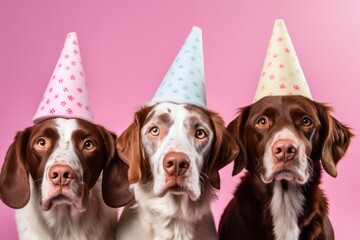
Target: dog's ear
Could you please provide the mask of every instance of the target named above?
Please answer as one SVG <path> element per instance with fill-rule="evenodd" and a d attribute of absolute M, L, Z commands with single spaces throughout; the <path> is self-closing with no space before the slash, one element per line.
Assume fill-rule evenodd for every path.
<path fill-rule="evenodd" d="M 128 177 L 130 184 L 136 183 L 140 181 L 142 175 L 141 171 L 142 167 L 142 159 L 140 145 L 140 128 L 136 119 L 135 122 L 130 125 L 121 135 L 117 140 L 116 144 L 117 152 L 120 158 L 129 166 Z"/>
<path fill-rule="evenodd" d="M 220 181 L 219 170 L 224 167 L 232 161 L 239 153 L 239 149 L 235 141 L 224 126 L 224 122 L 222 118 L 217 114 L 209 111 L 209 115 L 212 121 L 215 132 L 214 137 L 214 144 L 210 154 L 210 159 L 209 166 L 205 172 L 207 173 L 211 184 L 215 189 L 220 189 Z"/>
<path fill-rule="evenodd" d="M 247 120 L 249 112 L 249 108 L 247 107 L 240 109 L 238 116 L 233 120 L 233 121 L 229 123 L 227 129 L 231 135 L 232 135 L 236 142 L 240 150 L 240 152 L 235 159 L 234 166 L 232 174 L 234 176 L 241 172 L 244 168 L 246 164 L 247 160 L 246 140 L 245 135 L 245 124 Z"/>
<path fill-rule="evenodd" d="M 141 127 L 145 120 L 148 114 L 152 109 L 151 107 L 144 107 L 135 113 L 134 121 L 120 136 L 117 140 L 116 143 L 117 152 L 121 160 L 122 160 L 129 166 L 128 177 L 130 184 L 133 184 L 139 182 L 142 176 L 142 161 L 141 141 L 140 137 L 141 131 Z"/>
<path fill-rule="evenodd" d="M 27 146 L 30 136 L 32 128 L 28 128 L 21 132 L 18 132 L 13 142 L 9 148 L 6 155 L 4 163 L 1 170 L 0 179 L 0 197 L 3 202 L 10 207 L 16 209 L 24 207 L 28 203 L 30 195 L 29 173 L 26 156 Z"/>
<path fill-rule="evenodd" d="M 350 140 L 353 135 L 350 128 L 341 123 L 335 118 L 331 114 L 331 109 L 325 105 L 317 103 L 317 107 L 321 124 L 321 136 L 322 148 L 321 159 L 322 165 L 324 169 L 327 173 L 333 177 L 337 177 L 337 171 L 336 166 L 338 162 L 344 155 L 350 143 Z"/>
<path fill-rule="evenodd" d="M 121 207 L 127 204 L 133 200 L 134 196 L 129 190 L 128 171 L 128 166 L 122 161 L 118 157 L 115 152 L 115 145 L 116 135 L 100 127 L 102 129 L 103 135 L 106 145 L 107 151 L 107 161 L 103 171 L 102 186 L 102 194 L 104 201 L 108 206 L 116 208 Z"/>

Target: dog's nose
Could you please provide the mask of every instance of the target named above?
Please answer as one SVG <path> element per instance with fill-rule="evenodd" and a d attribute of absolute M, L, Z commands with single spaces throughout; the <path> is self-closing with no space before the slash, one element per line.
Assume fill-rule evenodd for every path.
<path fill-rule="evenodd" d="M 275 142 L 272 148 L 272 152 L 275 157 L 280 161 L 288 161 L 293 160 L 293 158 L 297 155 L 298 151 L 297 147 L 293 141 L 291 140 L 279 140 Z"/>
<path fill-rule="evenodd" d="M 164 169 L 169 176 L 181 176 L 185 174 L 189 168 L 190 167 L 190 163 L 186 154 L 177 152 L 171 152 L 166 154 L 163 161 L 163 165 Z"/>
<path fill-rule="evenodd" d="M 51 167 L 48 175 L 51 182 L 55 185 L 66 185 L 70 183 L 74 178 L 75 174 L 73 169 L 66 165 L 55 165 Z"/>

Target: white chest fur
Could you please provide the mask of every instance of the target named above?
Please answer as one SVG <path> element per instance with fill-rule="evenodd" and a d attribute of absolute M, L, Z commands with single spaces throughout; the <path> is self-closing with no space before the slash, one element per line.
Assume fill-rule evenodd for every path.
<path fill-rule="evenodd" d="M 285 191 L 283 188 L 280 181 L 276 181 L 274 184 L 274 189 L 273 196 L 271 200 L 270 206 L 273 219 L 273 229 L 275 236 L 277 240 L 297 240 L 299 236 L 300 232 L 297 221 L 299 214 L 301 214 L 303 210 L 304 197 L 300 190 L 297 186 L 293 184 L 289 184 L 287 189 Z"/>
<path fill-rule="evenodd" d="M 186 240 L 197 239 L 201 236 L 209 240 L 216 239 L 216 229 L 214 224 L 210 206 L 209 199 L 214 194 L 211 192 L 207 193 L 208 200 L 202 203 L 192 202 L 188 196 L 184 195 L 177 195 L 167 194 L 162 197 L 154 197 L 153 194 L 145 190 L 146 189 L 136 184 L 134 190 L 136 197 L 137 203 L 129 208 L 125 208 L 119 222 L 117 234 L 117 239 L 123 240 L 128 239 L 146 240 L 150 239 L 157 240 Z"/>

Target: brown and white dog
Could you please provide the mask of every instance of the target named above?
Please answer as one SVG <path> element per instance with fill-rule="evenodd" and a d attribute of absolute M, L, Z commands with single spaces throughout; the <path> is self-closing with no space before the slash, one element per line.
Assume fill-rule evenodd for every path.
<path fill-rule="evenodd" d="M 117 210 L 106 206 L 101 196 L 107 201 L 111 201 L 112 194 L 112 185 L 107 172 L 117 169 L 119 181 L 122 187 L 117 186 L 117 194 L 122 189 L 121 195 L 117 196 L 118 205 L 123 205 L 132 200 L 132 194 L 126 190 L 129 185 L 127 178 L 127 166 L 116 157 L 115 150 L 115 135 L 109 132 L 102 127 L 80 119 L 53 118 L 36 124 L 17 134 L 7 153 L 0 177 L 0 197 L 5 204 L 16 209 L 16 218 L 18 234 L 20 239 L 113 239 L 115 234 L 117 219 Z M 104 168 L 102 187 L 99 177 Z"/>
<path fill-rule="evenodd" d="M 346 152 L 352 135 L 350 129 L 331 116 L 330 108 L 301 96 L 272 96 L 266 97 L 247 107 L 241 109 L 239 116 L 230 123 L 228 128 L 245 154 L 237 157 L 233 174 L 237 174 L 246 164 L 247 171 L 222 216 L 219 227 L 219 233 L 220 239 L 275 239 L 279 240 L 312 239 L 334 239 L 334 234 L 328 215 L 328 205 L 327 200 L 319 186 L 321 178 L 322 169 L 335 178 L 337 174 L 336 165 Z"/>
<path fill-rule="evenodd" d="M 210 206 L 211 200 L 215 198 L 215 189 L 219 189 L 220 181 L 218 170 L 232 161 L 238 152 L 237 144 L 227 131 L 221 118 L 215 113 L 193 105 L 164 102 L 149 106 L 143 106 L 135 115 L 135 120 L 123 134 L 118 138 L 117 145 L 118 154 L 129 166 L 129 180 L 135 195 L 135 201 L 124 209 L 119 222 L 117 234 L 117 239 L 135 239 L 139 240 L 160 239 L 174 239 L 179 240 L 204 239 L 208 240 L 217 239 L 216 229 Z M 117 205 L 115 200 L 113 206 Z"/>

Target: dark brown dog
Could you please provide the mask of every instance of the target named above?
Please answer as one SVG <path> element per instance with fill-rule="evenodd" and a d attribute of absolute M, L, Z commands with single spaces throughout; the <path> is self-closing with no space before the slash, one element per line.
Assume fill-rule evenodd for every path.
<path fill-rule="evenodd" d="M 330 115 L 330 108 L 301 96 L 272 96 L 266 97 L 251 105 L 242 109 L 238 117 L 229 124 L 228 128 L 245 154 L 237 157 L 234 168 L 233 175 L 238 174 L 246 164 L 247 171 L 222 216 L 219 227 L 219 233 L 220 239 L 280 239 L 284 240 L 299 239 L 334 239 L 334 233 L 328 215 L 328 205 L 327 200 L 319 186 L 321 177 L 322 168 L 334 178 L 337 174 L 336 165 L 346 152 L 352 136 L 351 130 Z"/>

